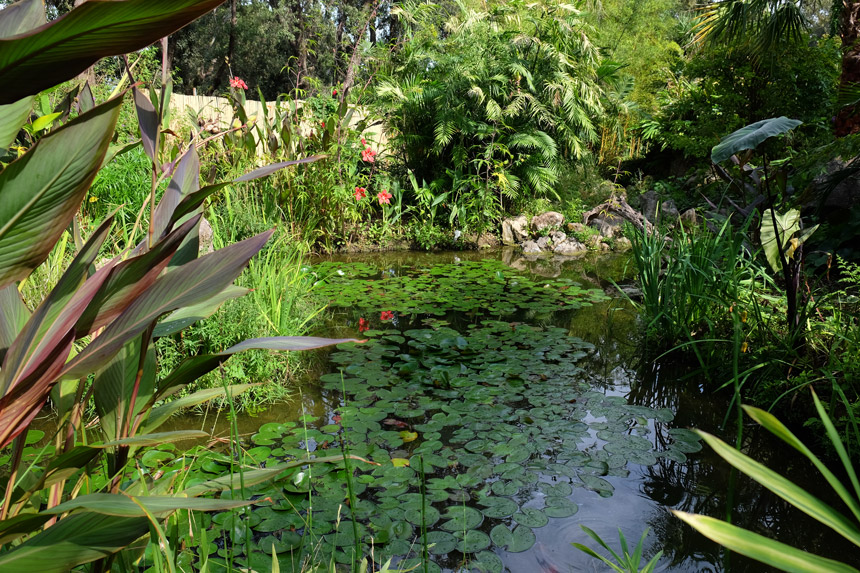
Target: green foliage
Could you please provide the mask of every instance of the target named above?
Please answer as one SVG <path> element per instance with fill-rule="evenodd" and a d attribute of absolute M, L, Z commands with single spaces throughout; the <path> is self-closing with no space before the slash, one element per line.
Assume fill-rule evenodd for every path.
<path fill-rule="evenodd" d="M 621 555 L 612 550 L 608 545 L 597 533 L 582 524 L 582 529 L 595 541 L 612 555 L 615 562 L 599 554 L 587 546 L 577 543 L 572 543 L 572 545 L 589 555 L 601 561 L 618 573 L 652 573 L 656 566 L 663 552 L 659 551 L 644 567 L 640 569 L 641 562 L 644 551 L 644 543 L 648 533 L 647 528 L 643 533 L 632 554 L 630 553 L 626 539 L 620 528 L 618 533 L 621 547 Z"/>
<path fill-rule="evenodd" d="M 453 221 L 478 232 L 505 210 L 515 210 L 529 195 L 552 196 L 564 160 L 583 157 L 598 138 L 598 125 L 603 116 L 602 89 L 598 72 L 601 57 L 590 39 L 591 29 L 582 16 L 579 4 L 529 5 L 514 1 L 495 3 L 480 11 L 459 3 L 446 10 L 440 5 L 406 3 L 399 13 L 407 27 L 409 40 L 395 57 L 392 71 L 379 82 L 377 101 L 386 114 L 386 128 L 397 157 L 419 178 L 450 191 L 448 203 Z M 447 32 L 439 36 L 439 27 Z"/>

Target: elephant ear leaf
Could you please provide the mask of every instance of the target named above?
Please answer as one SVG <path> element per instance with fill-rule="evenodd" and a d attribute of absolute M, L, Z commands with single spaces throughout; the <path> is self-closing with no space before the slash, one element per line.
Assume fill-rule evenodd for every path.
<path fill-rule="evenodd" d="M 783 134 L 799 126 L 802 122 L 798 120 L 789 119 L 783 116 L 776 118 L 765 119 L 744 127 L 723 138 L 717 146 L 713 147 L 711 158 L 713 163 L 719 163 L 729 158 L 733 155 L 741 151 L 754 149 L 768 138 Z"/>
<path fill-rule="evenodd" d="M 11 103 L 73 78 L 103 57 L 137 51 L 170 34 L 221 4 L 225 0 L 116 0 L 108 2 L 85 2 L 67 14 L 49 23 L 13 36 L 0 39 L 0 84 L 4 87 L 0 93 L 0 104 Z M 5 14 L 16 6 L 0 11 L 0 21 L 4 22 L 18 12 Z M 29 4 L 42 4 L 37 0 L 27 0 L 27 5 L 17 10 L 26 10 Z M 0 22 L 0 30 L 7 26 Z"/>
<path fill-rule="evenodd" d="M 23 278 L 44 261 L 73 218 L 86 192 L 97 173 L 108 148 L 123 98 L 116 98 L 84 114 L 42 138 L 24 155 L 7 166 L 0 174 L 0 288 Z"/>

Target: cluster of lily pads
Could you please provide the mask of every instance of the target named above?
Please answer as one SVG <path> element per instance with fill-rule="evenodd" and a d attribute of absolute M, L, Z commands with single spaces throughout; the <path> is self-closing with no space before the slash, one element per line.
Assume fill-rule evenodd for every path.
<path fill-rule="evenodd" d="M 224 539 L 210 547 L 221 558 L 230 553 L 242 564 L 260 570 L 270 566 L 274 550 L 283 570 L 299 569 L 303 560 L 349 565 L 369 556 L 380 566 L 391 558 L 403 570 L 420 563 L 422 571 L 460 570 L 503 571 L 503 553 L 528 551 L 536 541 L 535 530 L 574 515 L 585 496 L 612 496 L 614 477 L 626 477 L 629 464 L 652 465 L 662 458 L 681 461 L 702 447 L 694 434 L 683 429 L 659 430 L 673 419 L 672 411 L 628 404 L 624 398 L 594 391 L 585 380 L 580 364 L 594 350 L 590 344 L 569 335 L 567 329 L 482 318 L 456 329 L 424 308 L 434 299 L 435 308 L 466 310 L 459 302 L 465 292 L 485 304 L 498 294 L 494 313 L 510 307 L 510 295 L 519 307 L 571 309 L 598 297 L 571 284 L 567 290 L 487 274 L 484 264 L 457 270 L 448 265 L 419 271 L 415 277 L 390 275 L 372 281 L 363 269 L 336 281 L 337 304 L 354 305 L 380 291 L 378 307 L 425 315 L 419 328 L 368 330 L 366 344 L 342 343 L 330 357 L 334 371 L 321 377 L 324 399 L 331 403 L 327 417 L 265 424 L 252 438 L 247 455 L 260 466 L 341 452 L 354 457 L 341 463 L 311 464 L 275 482 L 242 492 L 262 500 L 252 511 L 215 516 L 210 526 Z M 227 460 L 202 468 L 214 475 L 224 472 Z M 459 283 L 459 296 L 444 291 Z M 410 296 L 430 290 L 414 304 Z M 485 269 L 473 277 L 474 268 Z"/>

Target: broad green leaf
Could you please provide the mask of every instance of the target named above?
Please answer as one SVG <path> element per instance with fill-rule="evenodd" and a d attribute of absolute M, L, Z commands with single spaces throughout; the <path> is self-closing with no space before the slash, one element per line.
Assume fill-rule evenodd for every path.
<path fill-rule="evenodd" d="M 135 436 L 107 442 L 92 444 L 88 447 L 100 449 L 109 448 L 120 446 L 155 446 L 163 444 L 187 440 L 197 440 L 210 437 L 208 433 L 197 430 L 179 430 L 174 431 L 155 433 L 141 433 Z"/>
<path fill-rule="evenodd" d="M 148 512 L 156 517 L 166 517 L 178 509 L 186 509 L 204 511 L 221 511 L 251 505 L 253 501 L 237 500 L 211 499 L 193 497 L 171 496 L 130 496 L 119 494 L 95 493 L 76 497 L 45 511 L 42 513 L 58 514 L 81 509 L 91 512 L 119 517 L 143 517 Z"/>
<path fill-rule="evenodd" d="M 791 573 L 820 573 L 824 571 L 831 573 L 858 573 L 857 569 L 842 563 L 805 552 L 788 545 L 710 517 L 691 514 L 673 510 L 676 516 L 707 537 L 732 550 L 781 570 Z"/>
<path fill-rule="evenodd" d="M 28 514 L 24 513 L 0 522 L 0 544 L 4 545 L 14 540 L 37 531 L 48 521 L 55 516 L 43 514 Z"/>
<path fill-rule="evenodd" d="M 155 328 L 153 332 L 153 337 L 159 337 L 171 335 L 193 324 L 214 314 L 223 303 L 229 300 L 243 296 L 248 293 L 249 289 L 232 285 L 230 285 L 220 293 L 206 301 L 195 305 L 178 309 L 163 319 Z"/>
<path fill-rule="evenodd" d="M 126 436 L 136 416 L 149 402 L 154 392 L 156 369 L 155 349 L 148 337 L 140 336 L 125 344 L 122 348 L 105 366 L 95 373 L 92 388 L 94 403 L 101 431 L 107 440 L 115 440 Z M 134 396 L 133 412 L 131 401 Z"/>
<path fill-rule="evenodd" d="M 199 179 L 199 161 L 196 146 L 192 145 L 186 153 L 181 157 L 165 192 L 158 204 L 153 218 L 154 234 L 158 238 L 169 229 L 171 224 L 173 215 L 182 199 L 200 190 Z"/>
<path fill-rule="evenodd" d="M 26 32 L 45 24 L 46 18 L 44 3 L 40 0 L 24 0 L 13 4 L 4 8 L 0 14 L 0 38 L 6 38 Z"/>
<path fill-rule="evenodd" d="M 15 141 L 16 137 L 20 130 L 26 123 L 32 109 L 34 97 L 26 97 L 16 102 L 5 105 L 0 105 L 0 150 L 8 149 L 11 144 Z"/>
<path fill-rule="evenodd" d="M 800 230 L 800 212 L 794 208 L 782 214 L 776 214 L 776 229 L 773 223 L 772 210 L 768 210 L 763 213 L 760 233 L 762 247 L 769 264 L 774 271 L 779 271 L 782 267 L 780 255 L 780 250 L 785 248 L 794 234 Z"/>
<path fill-rule="evenodd" d="M 5 87 L 0 94 L 0 104 L 10 103 L 73 78 L 103 57 L 137 51 L 170 34 L 219 5 L 224 0 L 124 0 L 107 2 L 93 1 L 85 2 L 64 16 L 46 25 L 14 37 L 0 40 L 0 83 Z"/>
<path fill-rule="evenodd" d="M 515 529 L 511 533 L 511 541 L 506 549 L 509 552 L 522 552 L 531 548 L 536 543 L 536 537 L 532 529 L 524 525 L 517 525 Z"/>
<path fill-rule="evenodd" d="M 0 287 L 23 278 L 44 261 L 72 219 L 97 171 L 109 145 L 122 101 L 118 97 L 82 115 L 42 138 L 25 155 L 9 164 L 0 174 Z"/>
<path fill-rule="evenodd" d="M 698 432 L 713 450 L 734 467 L 742 472 L 813 518 L 832 529 L 856 545 L 860 547 L 860 530 L 846 518 L 822 501 L 787 479 L 752 459 L 713 436 L 704 432 Z"/>
<path fill-rule="evenodd" d="M 127 518 L 111 516 L 88 512 L 82 512 L 61 519 L 54 525 L 0 556 L 0 571 L 8 572 L 38 571 L 42 573 L 59 573 L 68 571 L 77 565 L 100 559 L 119 551 L 137 539 L 149 532 L 149 521 L 145 518 Z"/>
<path fill-rule="evenodd" d="M 271 235 L 271 230 L 195 260 L 161 276 L 97 337 L 74 358 L 68 363 L 63 374 L 69 376 L 83 376 L 97 369 L 115 355 L 126 342 L 141 333 L 162 315 L 175 309 L 203 302 L 221 291 L 239 275 L 251 257 L 259 251 Z"/>
<path fill-rule="evenodd" d="M 783 117 L 765 119 L 744 127 L 723 138 L 712 150 L 711 158 L 713 163 L 719 163 L 729 158 L 740 151 L 754 149 L 765 140 L 771 137 L 783 134 L 799 126 L 802 122 L 798 120 L 793 120 Z"/>

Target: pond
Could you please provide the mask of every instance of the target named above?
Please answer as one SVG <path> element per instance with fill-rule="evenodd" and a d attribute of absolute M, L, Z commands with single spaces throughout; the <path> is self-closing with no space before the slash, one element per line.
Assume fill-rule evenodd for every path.
<path fill-rule="evenodd" d="M 257 570 L 270 569 L 272 548 L 278 553 L 281 571 L 299 570 L 306 561 L 347 564 L 371 554 L 378 570 L 389 559 L 401 569 L 417 566 L 416 571 L 604 571 L 607 567 L 571 546 L 572 541 L 597 548 L 579 525 L 590 527 L 617 551 L 619 527 L 634 545 L 647 527 L 646 555 L 665 552 L 656 571 L 764 571 L 764 566 L 725 553 L 668 513 L 671 508 L 725 517 L 727 504 L 734 508 L 733 522 L 828 556 L 851 560 L 850 549 L 822 528 L 741 475 L 731 490 L 729 469 L 688 428 L 695 427 L 718 433 L 729 403 L 670 365 L 642 364 L 635 312 L 624 300 L 607 295 L 626 273 L 626 260 L 619 256 L 562 261 L 517 259 L 510 250 L 490 253 L 388 254 L 343 256 L 317 262 L 307 269 L 332 307 L 316 335 L 365 337 L 366 342 L 341 344 L 328 355 L 327 373 L 303 386 L 301 398 L 258 415 L 234 420 L 247 436 L 247 454 L 263 466 L 313 455 L 323 456 L 344 452 L 356 457 L 347 464 L 313 464 L 286 480 L 251 491 L 266 501 L 242 516 L 214 516 L 215 533 L 245 531 L 211 545 L 215 561 L 226 555 Z M 802 482 L 809 469 L 762 433 L 747 428 L 745 448 L 754 457 Z M 177 426 L 200 427 L 201 421 L 188 416 L 174 421 Z M 225 469 L 214 464 L 207 468 L 213 475 Z"/>

